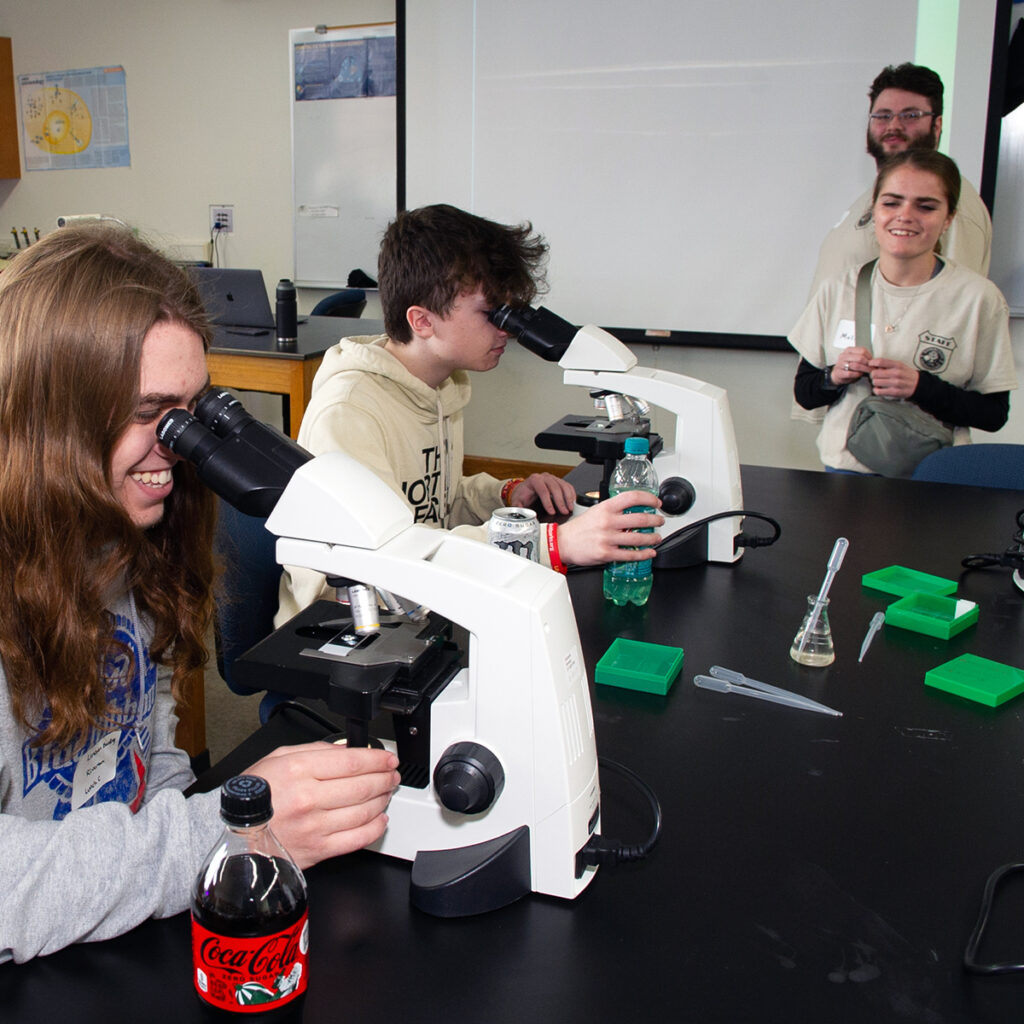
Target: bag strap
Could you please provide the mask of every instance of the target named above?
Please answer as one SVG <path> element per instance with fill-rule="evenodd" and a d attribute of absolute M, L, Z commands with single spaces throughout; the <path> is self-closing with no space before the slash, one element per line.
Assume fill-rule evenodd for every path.
<path fill-rule="evenodd" d="M 860 269 L 856 285 L 855 308 L 855 339 L 858 346 L 864 348 L 868 351 L 872 352 L 871 335 L 871 276 L 878 259 L 874 259 L 864 264 Z"/>

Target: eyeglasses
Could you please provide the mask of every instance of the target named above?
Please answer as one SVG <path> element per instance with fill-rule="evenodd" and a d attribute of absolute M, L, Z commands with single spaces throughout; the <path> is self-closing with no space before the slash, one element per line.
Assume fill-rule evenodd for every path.
<path fill-rule="evenodd" d="M 932 117 L 937 116 L 932 112 L 917 110 L 905 110 L 895 114 L 888 112 L 879 112 L 869 114 L 869 119 L 877 124 L 889 125 L 895 117 L 902 124 L 913 124 L 923 117 Z"/>

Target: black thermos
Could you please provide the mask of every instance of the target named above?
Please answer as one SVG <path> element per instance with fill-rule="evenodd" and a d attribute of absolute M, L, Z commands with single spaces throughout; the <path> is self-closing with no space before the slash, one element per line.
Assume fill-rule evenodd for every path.
<path fill-rule="evenodd" d="M 277 341 L 281 343 L 294 343 L 297 339 L 297 313 L 295 285 L 288 279 L 281 279 L 277 285 L 276 294 L 276 319 Z"/>

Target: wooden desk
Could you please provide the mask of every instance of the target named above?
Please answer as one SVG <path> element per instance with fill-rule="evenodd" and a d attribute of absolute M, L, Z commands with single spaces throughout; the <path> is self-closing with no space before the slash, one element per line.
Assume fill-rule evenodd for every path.
<path fill-rule="evenodd" d="M 369 335 L 383 333 L 383 321 L 326 317 L 308 317 L 298 326 L 298 339 L 293 349 L 279 349 L 272 329 L 261 335 L 232 333 L 230 328 L 217 327 L 207 360 L 211 383 L 216 386 L 282 395 L 284 400 L 283 419 L 285 432 L 295 439 L 310 396 L 313 379 L 327 349 L 345 336 Z"/>
<path fill-rule="evenodd" d="M 175 743 L 193 759 L 194 770 L 198 771 L 209 765 L 209 756 L 206 735 L 205 686 L 204 673 L 200 671 L 192 674 L 186 685 L 185 702 L 177 705 L 178 722 L 175 735 Z"/>

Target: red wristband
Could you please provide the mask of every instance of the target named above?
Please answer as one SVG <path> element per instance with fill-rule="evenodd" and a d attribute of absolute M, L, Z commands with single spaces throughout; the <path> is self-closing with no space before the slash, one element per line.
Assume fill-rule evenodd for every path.
<path fill-rule="evenodd" d="M 515 488 L 524 481 L 524 478 L 514 478 L 506 481 L 502 487 L 500 495 L 501 501 L 503 506 L 508 506 L 511 495 Z"/>
<path fill-rule="evenodd" d="M 549 556 L 552 569 L 562 574 L 567 574 L 567 567 L 561 560 L 558 547 L 557 536 L 558 524 L 551 523 L 547 525 L 547 540 Z"/>

